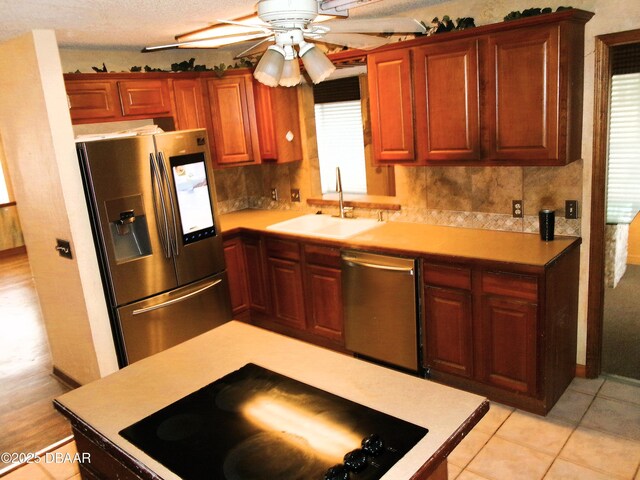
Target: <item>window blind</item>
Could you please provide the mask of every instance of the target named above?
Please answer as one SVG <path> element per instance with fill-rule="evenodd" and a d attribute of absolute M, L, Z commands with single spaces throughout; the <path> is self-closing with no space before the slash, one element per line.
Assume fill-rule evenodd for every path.
<path fill-rule="evenodd" d="M 606 222 L 612 224 L 629 224 L 640 209 L 640 73 L 630 73 L 632 74 L 613 75 L 611 88 L 608 162 L 607 197 L 607 203 Z"/>
<path fill-rule="evenodd" d="M 343 191 L 351 193 L 366 193 L 366 179 L 364 145 L 362 117 L 360 100 L 315 104 L 315 110 L 316 128 L 322 193 L 336 192 L 336 167 L 340 166 Z"/>

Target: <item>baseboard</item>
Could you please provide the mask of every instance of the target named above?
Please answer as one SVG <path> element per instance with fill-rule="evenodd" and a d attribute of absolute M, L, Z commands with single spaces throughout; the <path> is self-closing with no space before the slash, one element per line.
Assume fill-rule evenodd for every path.
<path fill-rule="evenodd" d="M 21 254 L 25 254 L 26 252 L 26 247 L 27 246 L 23 245 L 21 246 L 7 249 L 3 250 L 0 251 L 0 258 L 3 258 L 15 255 Z"/>
<path fill-rule="evenodd" d="M 587 369 L 585 365 L 577 364 L 576 363 L 575 376 L 578 377 L 583 378 L 587 378 L 587 375 L 586 371 Z"/>
<path fill-rule="evenodd" d="M 53 376 L 69 387 L 73 389 L 77 388 L 82 385 L 76 381 L 54 366 L 52 372 Z"/>

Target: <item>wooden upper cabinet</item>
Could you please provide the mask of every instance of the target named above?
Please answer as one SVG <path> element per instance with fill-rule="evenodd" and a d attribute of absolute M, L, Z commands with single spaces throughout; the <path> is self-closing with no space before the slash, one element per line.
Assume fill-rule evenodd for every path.
<path fill-rule="evenodd" d="M 419 162 L 440 161 L 480 160 L 480 135 L 478 81 L 478 41 L 474 38 L 459 41 L 438 43 L 412 49 L 413 61 L 413 77 L 415 98 L 416 136 Z"/>
<path fill-rule="evenodd" d="M 117 88 L 115 81 L 73 80 L 67 80 L 65 84 L 71 119 L 75 123 L 82 123 L 83 120 L 108 121 L 121 117 L 120 105 Z"/>
<path fill-rule="evenodd" d="M 409 49 L 403 48 L 367 55 L 368 78 L 370 97 L 371 122 L 374 158 L 378 163 L 415 163 L 413 112 L 413 99 L 411 81 L 411 66 Z"/>
<path fill-rule="evenodd" d="M 253 140 L 257 137 L 254 100 L 252 82 L 250 73 L 240 75 L 229 75 L 222 78 L 211 78 L 207 80 L 207 86 L 211 119 L 211 124 L 215 141 L 215 162 L 220 166 L 242 164 L 257 163 L 259 153 Z"/>
<path fill-rule="evenodd" d="M 254 94 L 256 110 L 256 117 L 259 140 L 259 145 L 260 155 L 262 160 L 276 160 L 278 156 L 278 151 L 276 141 L 275 124 L 273 116 L 272 92 L 273 88 L 256 81 L 254 84 Z"/>
<path fill-rule="evenodd" d="M 543 25 L 520 30 L 492 34 L 488 37 L 486 87 L 487 96 L 486 121 L 488 132 L 487 157 L 498 160 L 544 163 L 558 160 L 559 74 L 559 27 L 555 25 Z"/>
<path fill-rule="evenodd" d="M 256 81 L 254 85 L 255 104 L 260 156 L 263 161 L 274 161 L 278 163 L 302 160 L 302 144 L 301 140 L 297 88 L 293 87 L 268 87 Z"/>
<path fill-rule="evenodd" d="M 187 129 L 206 128 L 206 124 L 205 113 L 203 103 L 202 85 L 200 78 L 191 78 L 187 79 L 178 79 L 172 80 L 172 84 L 175 102 L 175 113 L 174 113 L 176 128 L 182 130 Z"/>
<path fill-rule="evenodd" d="M 122 104 L 122 112 L 124 116 L 138 116 L 161 115 L 167 115 L 172 113 L 171 103 L 169 89 L 167 80 L 161 79 L 136 79 L 134 80 L 124 80 L 118 81 L 118 87 Z"/>

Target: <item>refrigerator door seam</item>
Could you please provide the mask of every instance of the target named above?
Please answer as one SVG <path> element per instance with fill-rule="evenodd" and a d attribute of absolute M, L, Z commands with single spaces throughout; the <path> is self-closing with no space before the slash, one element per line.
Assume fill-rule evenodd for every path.
<path fill-rule="evenodd" d="M 172 185 L 167 172 L 167 167 L 163 152 L 159 151 L 158 154 L 158 158 L 162 175 L 168 192 L 169 200 L 169 209 L 170 209 L 173 226 L 173 232 L 171 244 L 173 250 L 173 254 L 176 258 L 179 254 L 178 245 L 178 232 L 176 219 L 175 206 L 172 189 Z"/>
<path fill-rule="evenodd" d="M 181 302 L 199 294 L 217 285 L 223 281 L 220 278 L 210 283 L 195 291 L 189 293 L 177 298 L 172 299 L 162 303 L 139 309 L 134 310 L 132 313 L 134 315 L 139 315 L 144 313 L 162 308 Z"/>
<path fill-rule="evenodd" d="M 156 163 L 155 157 L 153 153 L 150 153 L 150 161 L 152 180 L 152 194 L 154 206 L 154 211 L 159 232 L 159 236 L 163 249 L 164 256 L 168 259 L 171 258 L 171 254 L 169 240 L 169 233 L 167 225 L 166 203 L 164 197 L 161 180 L 158 170 L 159 168 Z M 156 189 L 159 192 L 162 217 L 159 216 L 158 211 L 158 199 L 156 193 Z"/>

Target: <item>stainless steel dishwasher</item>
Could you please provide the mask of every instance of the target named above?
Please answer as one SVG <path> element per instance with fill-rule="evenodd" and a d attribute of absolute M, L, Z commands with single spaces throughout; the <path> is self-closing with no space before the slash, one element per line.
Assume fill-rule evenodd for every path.
<path fill-rule="evenodd" d="M 382 255 L 356 251 L 342 251 L 342 262 L 345 341 L 346 348 L 359 355 L 414 371 L 418 371 L 418 338 L 416 276 L 415 259 Z"/>

